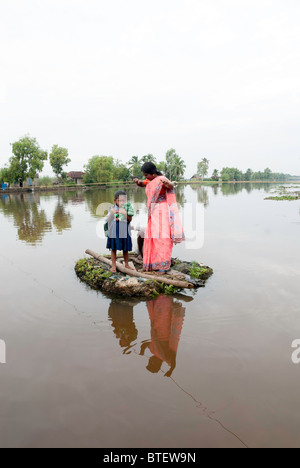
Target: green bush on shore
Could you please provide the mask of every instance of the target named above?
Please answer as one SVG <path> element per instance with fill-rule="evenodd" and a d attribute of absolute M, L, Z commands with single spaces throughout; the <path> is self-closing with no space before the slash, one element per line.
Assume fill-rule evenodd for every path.
<path fill-rule="evenodd" d="M 45 187 L 52 186 L 53 184 L 53 183 L 56 179 L 49 176 L 44 176 L 39 178 L 39 186 L 47 186 Z"/>

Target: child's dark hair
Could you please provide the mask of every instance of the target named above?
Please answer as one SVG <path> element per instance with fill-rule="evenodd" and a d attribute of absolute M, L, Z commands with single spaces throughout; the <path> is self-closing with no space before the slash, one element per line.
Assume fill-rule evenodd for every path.
<path fill-rule="evenodd" d="M 114 195 L 114 200 L 116 200 L 121 196 L 127 196 L 127 193 L 125 191 L 121 190 L 119 191 L 117 191 Z"/>
<path fill-rule="evenodd" d="M 147 162 L 142 166 L 141 171 L 145 174 L 152 174 L 150 175 L 158 174 L 156 175 L 161 176 L 163 175 L 156 167 L 154 163 L 150 162 Z"/>

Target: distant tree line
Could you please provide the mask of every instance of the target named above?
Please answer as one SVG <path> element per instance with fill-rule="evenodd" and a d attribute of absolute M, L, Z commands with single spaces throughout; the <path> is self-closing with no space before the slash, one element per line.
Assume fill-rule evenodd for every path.
<path fill-rule="evenodd" d="M 203 158 L 198 164 L 197 169 L 197 173 L 193 177 L 194 179 L 199 178 L 203 180 L 212 181 L 222 180 L 223 182 L 244 181 L 285 181 L 292 177 L 290 174 L 278 173 L 273 173 L 270 168 L 266 168 L 263 172 L 261 171 L 256 172 L 249 168 L 245 173 L 237 168 L 225 167 L 220 171 L 215 168 L 210 178 L 206 178 L 209 172 L 209 163 L 211 162 L 206 159 L 208 158 Z"/>
<path fill-rule="evenodd" d="M 50 153 L 40 148 L 37 140 L 29 135 L 25 135 L 16 142 L 12 143 L 12 154 L 6 166 L 0 169 L 0 182 L 16 183 L 25 181 L 29 178 L 33 179 L 44 169 L 44 163 L 48 158 L 53 171 L 56 177 L 60 183 L 67 183 L 67 175 L 64 171 L 64 166 L 66 166 L 71 162 L 67 148 L 61 147 L 56 144 L 53 146 Z M 186 165 L 182 158 L 177 154 L 175 148 L 167 151 L 164 161 L 158 161 L 152 154 L 148 154 L 141 157 L 137 156 L 132 156 L 128 162 L 124 163 L 112 156 L 96 155 L 90 158 L 88 162 L 85 166 L 84 183 L 93 183 L 117 181 L 129 181 L 133 177 L 141 177 L 141 168 L 144 163 L 150 161 L 156 164 L 159 170 L 164 172 L 166 176 L 173 180 L 184 180 L 184 176 Z M 51 183 L 51 178 L 45 177 L 41 179 L 48 185 Z"/>
<path fill-rule="evenodd" d="M 288 180 L 291 176 L 290 174 L 278 173 L 272 173 L 271 169 L 267 168 L 263 171 L 256 172 L 249 168 L 245 173 L 237 168 L 232 168 L 226 167 L 222 169 L 220 174 L 222 181 L 226 182 L 231 181 L 283 181 Z"/>
<path fill-rule="evenodd" d="M 181 157 L 176 153 L 175 149 L 170 149 L 166 154 L 164 161 L 158 161 L 152 154 L 148 154 L 141 157 L 133 155 L 127 163 L 123 163 L 117 159 L 115 159 L 111 156 L 93 156 L 85 167 L 84 183 L 93 183 L 119 181 L 128 181 L 135 177 L 140 178 L 142 165 L 147 162 L 152 162 L 157 166 L 158 170 L 163 172 L 167 177 L 173 180 L 184 180 L 184 175 L 186 167 L 185 163 Z"/>
<path fill-rule="evenodd" d="M 131 157 L 126 164 L 112 156 L 96 155 L 90 158 L 85 166 L 84 183 L 92 183 L 128 181 L 133 177 L 141 177 L 141 167 L 146 162 L 152 162 L 170 179 L 174 181 L 181 181 L 185 180 L 186 163 L 177 153 L 176 149 L 172 148 L 166 152 L 164 160 L 159 160 L 152 154 L 147 154 L 141 157 L 136 155 Z M 12 154 L 7 165 L 0 170 L 0 182 L 16 183 L 30 178 L 34 179 L 37 173 L 42 172 L 45 162 L 49 156 L 49 161 L 57 180 L 61 183 L 68 183 L 67 176 L 63 168 L 71 162 L 67 148 L 61 147 L 56 144 L 52 146 L 50 153 L 40 148 L 37 140 L 29 135 L 26 135 L 12 144 Z M 221 180 L 225 182 L 236 181 L 283 181 L 290 178 L 290 174 L 274 173 L 268 168 L 261 172 L 255 172 L 250 169 L 244 172 L 236 168 L 224 167 L 221 171 L 214 169 L 210 178 L 208 178 L 210 161 L 205 157 L 197 165 L 197 172 L 193 178 L 215 181 Z M 45 177 L 45 183 L 50 184 L 51 178 Z"/>

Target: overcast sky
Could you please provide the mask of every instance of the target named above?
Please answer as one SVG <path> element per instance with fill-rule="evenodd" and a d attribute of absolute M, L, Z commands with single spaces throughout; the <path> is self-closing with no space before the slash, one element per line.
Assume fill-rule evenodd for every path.
<path fill-rule="evenodd" d="M 11 154 L 10 143 L 27 133 L 37 138 L 42 148 L 50 150 L 53 144 L 68 147 L 72 161 L 68 170 L 81 170 L 92 155 L 111 155 L 124 161 L 135 155 L 153 154 L 162 160 L 167 150 L 173 146 L 186 161 L 188 177 L 195 172 L 197 163 L 203 156 L 211 160 L 211 171 L 226 165 L 259 170 L 269 166 L 272 170 L 300 174 L 299 128 L 300 118 L 300 0 L 16 0 L 0 0 L 0 166 L 4 165 Z M 44 173 L 52 174 L 47 162 Z"/>

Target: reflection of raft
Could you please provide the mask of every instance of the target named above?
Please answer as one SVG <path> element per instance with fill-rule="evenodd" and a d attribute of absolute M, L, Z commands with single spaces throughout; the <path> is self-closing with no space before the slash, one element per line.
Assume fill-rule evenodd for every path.
<path fill-rule="evenodd" d="M 130 254 L 131 266 L 135 267 L 135 271 L 126 269 L 121 262 L 123 257 L 119 255 L 117 263 L 118 273 L 110 273 L 111 259 L 109 255 L 103 256 L 97 254 L 89 250 L 85 252 L 93 258 L 87 259 L 81 259 L 76 263 L 75 270 L 80 279 L 95 289 L 99 289 L 106 293 L 123 296 L 137 297 L 144 298 L 154 297 L 160 294 L 172 294 L 184 289 L 196 289 L 204 286 L 208 278 L 212 275 L 213 271 L 211 268 L 195 262 L 184 262 L 177 259 L 172 259 L 172 268 L 167 274 L 160 277 L 150 273 L 146 273 L 142 271 L 142 263 L 137 254 Z"/>

